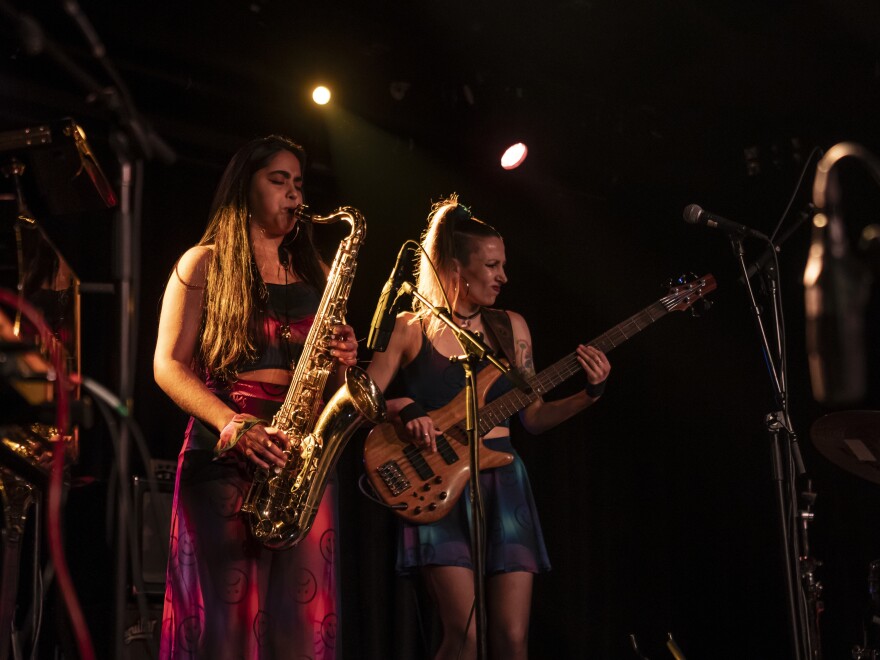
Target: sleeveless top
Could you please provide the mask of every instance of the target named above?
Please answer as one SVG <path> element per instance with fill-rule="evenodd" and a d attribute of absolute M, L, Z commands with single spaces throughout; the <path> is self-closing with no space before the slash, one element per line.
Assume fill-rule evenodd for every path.
<path fill-rule="evenodd" d="M 407 365 L 400 370 L 395 385 L 395 395 L 407 396 L 413 399 L 429 411 L 441 408 L 454 398 L 465 386 L 464 367 L 460 364 L 450 362 L 449 357 L 441 355 L 422 331 L 422 340 L 420 349 L 416 357 Z M 510 390 L 514 387 L 506 377 L 499 377 L 489 389 L 486 395 L 487 403 Z M 493 369 L 484 359 L 477 366 L 478 375 L 487 366 Z M 509 428 L 509 420 L 505 420 L 501 425 Z"/>
<path fill-rule="evenodd" d="M 285 285 L 279 284 L 266 284 L 268 298 L 261 328 L 255 328 L 255 332 L 258 355 L 252 360 L 242 360 L 235 370 L 240 374 L 256 370 L 273 368 L 291 370 L 301 356 L 306 338 L 311 328 L 321 295 L 312 285 L 304 282 L 296 282 Z"/>
<path fill-rule="evenodd" d="M 256 328 L 257 357 L 252 360 L 242 360 L 236 368 L 240 378 L 230 382 L 221 381 L 208 375 L 205 383 L 213 393 L 237 412 L 249 411 L 257 399 L 267 401 L 283 401 L 289 386 L 248 381 L 247 373 L 259 369 L 274 368 L 292 371 L 303 352 L 304 345 L 320 301 L 320 294 L 314 287 L 303 282 L 297 282 L 284 285 L 266 284 L 268 294 L 267 309 L 261 328 Z M 194 417 L 190 417 L 181 452 L 194 450 L 213 451 L 219 434 Z M 289 326 L 290 334 L 289 341 L 282 337 L 282 327 L 285 323 Z"/>

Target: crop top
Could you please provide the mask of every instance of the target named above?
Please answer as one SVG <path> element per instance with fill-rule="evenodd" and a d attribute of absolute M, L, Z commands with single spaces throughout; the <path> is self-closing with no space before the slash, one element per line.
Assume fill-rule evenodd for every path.
<path fill-rule="evenodd" d="M 320 293 L 310 284 L 303 282 L 295 282 L 288 284 L 266 284 L 268 295 L 267 308 L 261 329 L 257 329 L 256 335 L 257 355 L 254 360 L 244 360 L 235 368 L 238 374 L 264 369 L 277 369 L 292 370 L 303 352 L 304 344 L 313 323 L 315 314 L 320 303 Z"/>

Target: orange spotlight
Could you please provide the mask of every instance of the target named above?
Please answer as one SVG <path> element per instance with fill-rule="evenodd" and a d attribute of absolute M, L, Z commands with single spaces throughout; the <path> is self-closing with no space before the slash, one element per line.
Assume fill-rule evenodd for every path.
<path fill-rule="evenodd" d="M 514 169 L 521 165 L 526 158 L 528 151 L 527 147 L 524 143 L 520 142 L 509 146 L 501 157 L 501 165 L 503 169 L 508 170 Z"/>

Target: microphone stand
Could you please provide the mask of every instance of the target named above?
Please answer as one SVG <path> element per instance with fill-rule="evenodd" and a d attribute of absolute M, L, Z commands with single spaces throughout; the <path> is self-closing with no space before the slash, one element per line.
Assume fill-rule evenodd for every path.
<path fill-rule="evenodd" d="M 795 507 L 794 484 L 796 478 L 806 473 L 796 435 L 788 415 L 782 317 L 776 268 L 767 274 L 767 285 L 773 308 L 776 342 L 774 354 L 771 350 L 760 307 L 758 306 L 745 261 L 741 235 L 731 234 L 731 244 L 742 271 L 742 278 L 749 296 L 752 312 L 759 335 L 775 400 L 780 409 L 765 416 L 765 421 L 771 440 L 771 457 L 776 494 L 780 540 L 782 546 L 787 592 L 791 641 L 795 660 L 814 659 L 820 657 L 820 649 L 811 649 L 811 636 L 806 633 L 809 627 L 815 624 L 808 615 L 804 600 L 800 595 L 798 583 L 801 556 L 798 535 L 792 533 L 793 512 Z M 787 445 L 783 445 L 780 434 L 784 431 L 789 441 Z M 780 363 L 777 370 L 776 359 Z"/>
<path fill-rule="evenodd" d="M 409 281 L 404 281 L 399 290 L 401 295 L 410 294 L 422 303 L 436 317 L 446 324 L 462 348 L 464 355 L 450 357 L 450 361 L 461 364 L 465 370 L 466 406 L 466 435 L 468 442 L 470 472 L 469 476 L 471 517 L 471 550 L 474 579 L 474 617 L 476 621 L 477 659 L 487 658 L 485 599 L 485 563 L 483 506 L 479 478 L 478 402 L 476 395 L 476 373 L 474 367 L 481 359 L 486 359 L 522 389 L 532 391 L 517 372 L 497 359 L 491 349 L 475 334 L 457 325 L 449 315 L 448 310 L 432 305 Z"/>

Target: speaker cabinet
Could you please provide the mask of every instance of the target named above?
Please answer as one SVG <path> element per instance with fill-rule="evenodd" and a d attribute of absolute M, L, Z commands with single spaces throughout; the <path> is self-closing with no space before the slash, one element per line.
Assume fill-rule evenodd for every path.
<path fill-rule="evenodd" d="M 140 571 L 138 575 L 133 574 L 132 586 L 135 593 L 141 588 L 146 595 L 163 595 L 165 588 L 165 579 L 170 532 L 170 524 L 174 483 L 173 478 L 162 478 L 153 482 L 138 476 L 133 477 L 134 497 L 134 511 L 136 528 L 140 532 L 137 536 L 139 546 L 135 549 L 140 562 Z"/>

